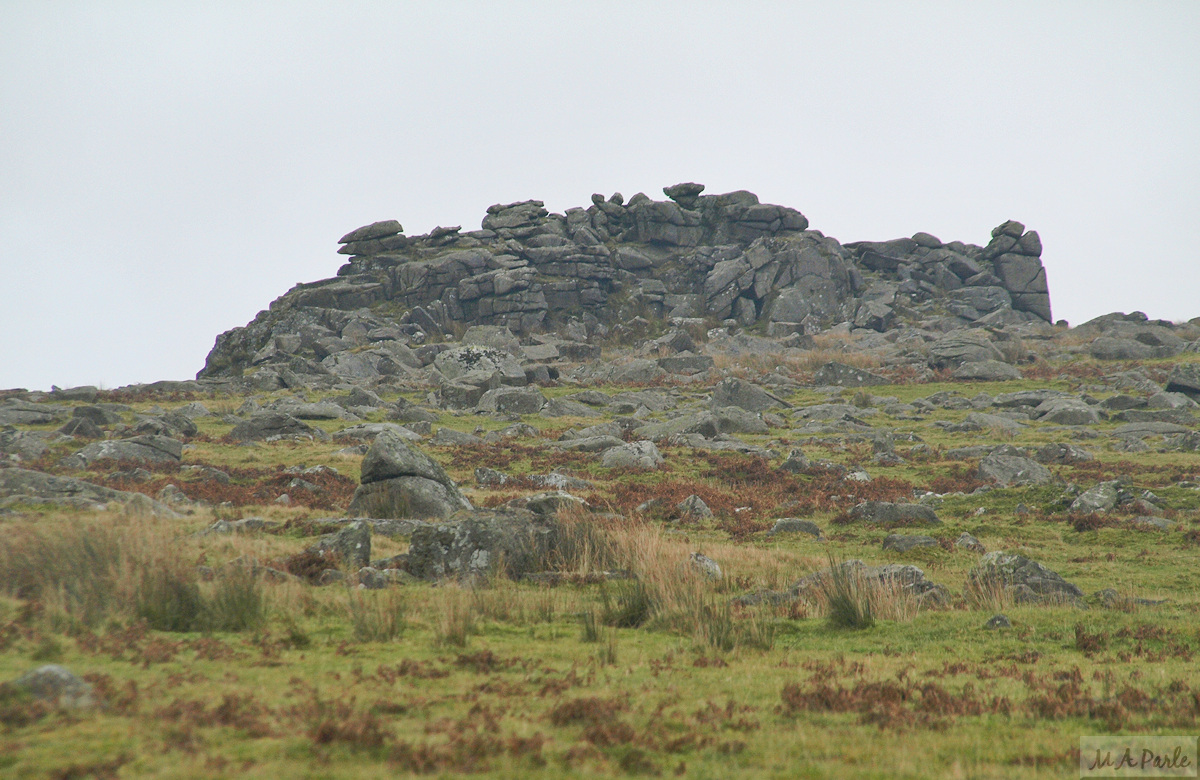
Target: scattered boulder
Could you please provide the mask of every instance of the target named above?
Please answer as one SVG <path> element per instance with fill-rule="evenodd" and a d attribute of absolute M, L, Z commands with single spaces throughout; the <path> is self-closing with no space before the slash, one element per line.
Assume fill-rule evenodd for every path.
<path fill-rule="evenodd" d="M 1069 464 L 1094 460 L 1094 454 L 1076 445 L 1065 443 L 1049 443 L 1041 447 L 1035 452 L 1034 459 L 1043 464 Z"/>
<path fill-rule="evenodd" d="M 58 429 L 59 433 L 72 436 L 77 438 L 92 439 L 99 439 L 104 437 L 104 431 L 91 420 L 83 417 L 75 417 Z"/>
<path fill-rule="evenodd" d="M 665 462 L 654 443 L 646 440 L 624 444 L 605 450 L 601 458 L 601 465 L 607 468 L 628 468 L 638 470 L 649 470 L 656 469 Z"/>
<path fill-rule="evenodd" d="M 1091 425 L 1099 422 L 1099 413 L 1093 408 L 1078 398 L 1068 397 L 1046 399 L 1033 410 L 1040 421 L 1068 425 Z"/>
<path fill-rule="evenodd" d="M 476 325 L 467 329 L 461 339 L 463 345 L 492 348 L 514 355 L 520 354 L 521 350 L 520 340 L 506 327 L 490 325 Z"/>
<path fill-rule="evenodd" d="M 74 478 L 50 475 L 43 472 L 18 468 L 0 468 L 0 504 L 21 503 L 43 503 L 81 509 L 96 510 L 106 508 L 110 501 L 123 506 L 136 498 L 148 500 L 153 511 L 158 516 L 172 517 L 176 514 L 167 507 L 139 493 L 132 493 L 112 489 Z"/>
<path fill-rule="evenodd" d="M 802 450 L 798 448 L 793 448 L 784 462 L 779 467 L 781 470 L 793 473 L 802 473 L 807 472 L 812 467 L 812 463 Z"/>
<path fill-rule="evenodd" d="M 981 479 L 990 481 L 1002 487 L 1017 485 L 1031 485 L 1049 483 L 1054 477 L 1047 468 L 1031 458 L 1027 457 L 1014 447 L 1006 445 L 993 450 L 981 460 L 978 472 Z"/>
<path fill-rule="evenodd" d="M 1001 551 L 995 551 L 986 554 L 968 575 L 971 586 L 983 588 L 999 588 L 1009 591 L 1014 600 L 1023 603 L 1082 603 L 1083 591 L 1058 574 L 1039 563 L 1018 554 Z"/>
<path fill-rule="evenodd" d="M 993 359 L 965 362 L 952 372 L 952 379 L 963 381 L 988 381 L 992 382 L 1018 380 L 1022 378 L 1021 372 L 1015 366 Z"/>
<path fill-rule="evenodd" d="M 959 330 L 948 333 L 938 339 L 929 346 L 929 363 L 936 368 L 950 367 L 955 368 L 967 363 L 989 361 L 1003 362 L 1003 357 L 988 336 L 986 331 L 977 330 Z"/>
<path fill-rule="evenodd" d="M 553 517 L 564 511 L 582 510 L 586 508 L 586 502 L 582 499 L 563 490 L 551 490 L 515 499 L 507 504 L 511 507 L 529 510 L 537 515 Z"/>
<path fill-rule="evenodd" d="M 62 666 L 51 664 L 39 667 L 20 676 L 6 685 L 25 693 L 34 699 L 63 710 L 85 710 L 94 708 L 98 704 L 93 687 Z"/>
<path fill-rule="evenodd" d="M 1008 617 L 1002 614 L 997 614 L 990 618 L 984 625 L 985 628 L 989 630 L 995 630 L 1008 629 L 1012 627 L 1011 622 Z"/>
<path fill-rule="evenodd" d="M 231 439 L 241 442 L 256 441 L 272 441 L 294 436 L 305 437 L 312 439 L 324 439 L 328 435 L 287 413 L 272 411 L 265 411 L 253 414 L 249 419 L 238 423 L 229 434 Z"/>
<path fill-rule="evenodd" d="M 708 506 L 699 496 L 694 494 L 689 496 L 679 503 L 675 508 L 685 517 L 703 519 L 711 518 L 714 514 Z"/>
<path fill-rule="evenodd" d="M 182 456 L 182 442 L 163 436 L 150 435 L 118 440 L 99 441 L 88 445 L 74 454 L 64 459 L 62 464 L 68 468 L 83 469 L 97 462 L 107 460 L 150 463 L 178 463 Z"/>
<path fill-rule="evenodd" d="M 979 553 L 987 553 L 986 549 L 982 543 L 970 533 L 963 531 L 954 544 L 957 548 Z"/>
<path fill-rule="evenodd" d="M 440 427 L 435 433 L 431 439 L 431 443 L 441 446 L 453 446 L 476 445 L 483 443 L 483 439 L 477 436 L 445 427 Z"/>
<path fill-rule="evenodd" d="M 526 510 L 501 509 L 465 511 L 457 514 L 444 523 L 418 528 L 412 534 L 408 556 L 408 572 L 417 578 L 425 580 L 486 578 L 496 572 L 515 579 L 525 574 L 544 570 L 551 555 L 558 545 L 559 527 L 552 519 Z"/>
<path fill-rule="evenodd" d="M 690 564 L 694 570 L 706 578 L 713 580 L 718 580 L 722 578 L 723 574 L 719 565 L 709 557 L 697 552 L 693 552 L 689 557 Z"/>
<path fill-rule="evenodd" d="M 462 346 L 443 351 L 436 356 L 433 365 L 443 377 L 449 380 L 455 380 L 474 372 L 481 372 L 488 376 L 496 376 L 498 383 L 513 386 L 522 386 L 527 383 L 524 370 L 514 356 L 505 350 L 487 346 Z"/>
<path fill-rule="evenodd" d="M 501 387 L 486 391 L 476 406 L 476 411 L 506 414 L 536 414 L 546 405 L 548 400 L 539 388 L 535 386 L 526 387 Z"/>
<path fill-rule="evenodd" d="M 1196 399 L 1200 400 L 1200 362 L 1177 363 L 1170 372 L 1165 389 L 1169 393 L 1182 393 Z"/>
<path fill-rule="evenodd" d="M 880 566 L 869 566 L 859 559 L 851 559 L 838 564 L 844 574 L 856 577 L 863 583 L 890 586 L 898 586 L 904 591 L 916 597 L 920 607 L 941 606 L 949 602 L 949 593 L 945 588 L 927 579 L 922 569 L 912 565 L 888 564 Z M 832 568 L 825 568 L 803 578 L 793 585 L 788 594 L 795 598 L 803 598 L 809 601 L 819 600 L 832 574 Z"/>
<path fill-rule="evenodd" d="M 863 522 L 891 527 L 913 525 L 941 526 L 942 522 L 931 507 L 920 504 L 883 502 L 885 501 L 867 501 L 856 505 L 849 514 L 853 519 Z"/>
<path fill-rule="evenodd" d="M 308 552 L 320 554 L 333 553 L 343 565 L 355 568 L 360 568 L 369 564 L 371 557 L 371 525 L 362 519 L 352 522 L 342 529 L 332 534 L 322 536 L 317 543 L 308 548 Z"/>
<path fill-rule="evenodd" d="M 712 409 L 720 409 L 724 407 L 737 407 L 752 412 L 762 412 L 775 407 L 791 408 L 791 405 L 773 394 L 756 385 L 737 378 L 728 378 L 715 385 L 711 398 Z"/>
<path fill-rule="evenodd" d="M 410 429 L 395 423 L 361 423 L 341 430 L 333 434 L 333 442 L 346 443 L 364 441 L 374 441 L 380 434 L 387 432 L 409 441 L 419 441 L 422 437 Z"/>
<path fill-rule="evenodd" d="M 1113 480 L 1099 483 L 1078 496 L 1071 504 L 1070 512 L 1083 514 L 1094 513 L 1102 513 L 1114 509 L 1117 505 L 1120 498 L 1120 482 Z"/>
<path fill-rule="evenodd" d="M 783 533 L 804 533 L 818 538 L 822 538 L 822 532 L 819 526 L 814 522 L 810 520 L 798 518 L 781 518 L 776 520 L 774 525 L 768 532 L 768 536 L 772 536 Z"/>
<path fill-rule="evenodd" d="M 689 352 L 682 352 L 677 354 L 659 358 L 657 362 L 660 368 L 671 374 L 690 376 L 709 370 L 714 366 L 714 359 L 707 355 L 700 355 Z"/>
<path fill-rule="evenodd" d="M 442 467 L 422 452 L 409 445 L 401 436 L 386 430 L 378 436 L 364 457 L 361 467 L 361 485 L 355 492 L 348 511 L 364 516 L 380 518 L 417 518 L 446 517 L 461 509 L 470 509 L 471 505 Z"/>
<path fill-rule="evenodd" d="M 614 436 L 602 435 L 600 436 L 590 436 L 558 442 L 554 445 L 567 451 L 592 452 L 603 452 L 626 445 L 624 440 Z"/>
<path fill-rule="evenodd" d="M 42 434 L 37 432 L 21 431 L 11 427 L 1 427 L 0 432 L 0 454 L 10 456 L 18 462 L 34 460 L 43 456 L 49 448 Z"/>
<path fill-rule="evenodd" d="M 890 534 L 883 540 L 882 549 L 903 553 L 921 547 L 938 547 L 938 541 L 933 537 L 922 535 L 912 535 Z"/>
<path fill-rule="evenodd" d="M 90 405 L 76 406 L 72 413 L 72 417 L 78 419 L 86 419 L 98 426 L 111 426 L 121 423 L 121 417 L 118 413 L 100 406 Z"/>
<path fill-rule="evenodd" d="M 864 369 L 858 368 L 837 362 L 828 362 L 823 365 L 814 373 L 813 384 L 819 386 L 862 387 L 888 384 L 892 381 L 888 378 Z"/>

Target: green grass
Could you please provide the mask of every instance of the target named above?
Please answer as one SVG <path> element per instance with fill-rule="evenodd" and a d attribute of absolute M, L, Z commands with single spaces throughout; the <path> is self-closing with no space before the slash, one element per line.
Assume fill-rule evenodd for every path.
<path fill-rule="evenodd" d="M 319 442 L 240 446 L 223 441 L 232 425 L 205 417 L 183 461 L 231 471 L 233 486 L 219 489 L 167 467 L 149 467 L 153 482 L 112 486 L 155 493 L 165 482 L 233 504 L 160 521 L 18 504 L 5 518 L 0 554 L 0 681 L 45 663 L 58 663 L 91 680 L 107 707 L 82 714 L 43 709 L 0 685 L 0 776 L 307 777 L 479 776 L 532 778 L 651 775 L 698 777 L 1073 777 L 1079 735 L 1106 733 L 1195 734 L 1200 709 L 1194 670 L 1200 646 L 1200 491 L 1175 484 L 1200 472 L 1194 453 L 1117 451 L 1105 421 L 1081 440 L 1054 426 L 1033 422 L 1016 435 L 947 433 L 934 423 L 961 421 L 967 412 L 938 409 L 914 422 L 866 415 L 871 426 L 917 434 L 935 453 L 886 467 L 873 464 L 870 442 L 851 434 L 796 435 L 793 424 L 741 440 L 866 469 L 878 483 L 950 486 L 934 505 L 944 525 L 930 529 L 890 529 L 833 522 L 874 487 L 824 480 L 818 473 L 790 476 L 741 456 L 716 456 L 664 444 L 665 467 L 648 473 L 612 472 L 591 457 L 560 454 L 544 441 L 603 419 L 525 417 L 539 435 L 476 448 L 426 447 L 478 504 L 497 503 L 525 490 L 475 488 L 473 467 L 485 464 L 516 476 L 561 467 L 595 483 L 586 498 L 623 515 L 648 497 L 670 496 L 669 506 L 647 525 L 619 524 L 608 548 L 601 524 L 587 524 L 556 588 L 497 580 L 473 589 L 420 583 L 371 592 L 246 576 L 225 566 L 243 555 L 272 566 L 312 544 L 316 520 L 340 514 L 345 504 L 277 506 L 280 472 L 292 466 L 333 465 L 346 480 L 326 482 L 348 500 L 361 460 L 333 455 L 345 445 Z M 824 598 L 745 608 L 730 599 L 759 590 L 779 591 L 835 560 L 918 565 L 951 594 L 948 607 L 925 612 L 850 577 L 832 581 Z M 1028 606 L 966 586 L 979 556 L 950 544 L 967 530 L 990 550 L 1020 551 L 1082 588 L 1090 608 Z M 977 461 L 948 461 L 938 452 L 968 444 L 1038 445 L 1053 441 L 1074 442 L 1096 454 L 1096 463 L 1050 466 L 1060 484 L 955 493 L 955 484 L 971 491 Z M 1168 531 L 1136 529 L 1120 522 L 1079 532 L 1059 502 L 1067 483 L 1085 488 L 1120 473 L 1157 495 L 1174 526 Z M 948 389 L 970 396 L 1044 387 L 1078 392 L 1092 364 L 1072 360 L 1063 379 L 971 384 L 898 384 L 868 389 L 906 402 Z M 259 516 L 289 526 L 283 531 L 230 537 L 192 535 L 218 518 Z M 803 516 L 818 522 L 826 538 L 764 534 L 776 516 Z M 904 553 L 883 552 L 880 544 L 891 531 L 929 534 L 945 544 Z M 671 516 L 670 506 L 693 491 L 712 501 L 717 517 L 702 522 Z M 440 413 L 434 428 L 501 430 L 512 423 L 472 414 Z M 680 566 L 694 550 L 720 562 L 722 580 L 704 581 Z M 1106 588 L 1165 604 L 1106 609 L 1091 595 Z M 373 559 L 406 552 L 406 540 L 374 537 Z M 595 583 L 585 575 L 628 567 L 638 579 Z M 187 400 L 130 399 L 135 412 L 176 407 Z M 706 404 L 707 388 L 686 387 L 678 410 Z M 803 388 L 785 396 L 796 406 L 825 402 L 825 395 Z M 1014 627 L 990 632 L 983 625 L 999 609 Z M 236 409 L 243 399 L 200 397 L 211 408 Z M 116 467 L 105 464 L 84 476 L 109 485 Z M 49 470 L 76 445 L 64 443 L 41 465 Z M 557 397 L 584 389 L 565 384 L 545 391 Z M 352 423 L 320 422 L 331 433 Z M 914 442 L 897 440 L 903 457 Z"/>

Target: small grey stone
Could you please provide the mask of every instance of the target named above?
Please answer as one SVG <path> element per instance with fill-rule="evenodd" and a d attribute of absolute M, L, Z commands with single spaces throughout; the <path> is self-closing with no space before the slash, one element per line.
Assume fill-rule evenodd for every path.
<path fill-rule="evenodd" d="M 689 496 L 679 503 L 676 508 L 680 513 L 686 517 L 698 518 L 702 519 L 711 518 L 713 513 L 706 503 L 698 496 L 694 494 Z"/>
<path fill-rule="evenodd" d="M 709 579 L 717 580 L 722 578 L 722 571 L 719 565 L 709 557 L 697 552 L 693 552 L 690 556 L 690 564 L 693 569 Z"/>
<path fill-rule="evenodd" d="M 42 666 L 24 674 L 12 681 L 11 685 L 27 693 L 35 699 L 49 703 L 61 709 L 91 709 L 97 704 L 92 686 L 63 667 L 51 664 Z"/>
<path fill-rule="evenodd" d="M 979 553 L 986 553 L 986 548 L 979 540 L 969 533 L 964 531 L 960 535 L 954 544 L 957 548 Z"/>

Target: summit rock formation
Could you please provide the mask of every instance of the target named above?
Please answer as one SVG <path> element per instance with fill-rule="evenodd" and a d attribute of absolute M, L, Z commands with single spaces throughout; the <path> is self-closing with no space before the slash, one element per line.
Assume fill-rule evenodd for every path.
<path fill-rule="evenodd" d="M 586 358 L 588 337 L 654 319 L 757 328 L 769 336 L 810 335 L 837 326 L 881 333 L 915 323 L 939 331 L 1051 321 L 1050 298 L 1038 234 L 1011 220 L 996 227 L 987 246 L 943 241 L 925 232 L 889 241 L 844 243 L 809 228 L 808 218 L 793 208 L 762 203 L 748 191 L 705 196 L 703 184 L 685 183 L 663 188 L 668 200 L 658 202 L 640 193 L 626 201 L 621 194 L 592 196 L 592 205 L 553 215 L 537 200 L 490 206 L 479 230 L 440 226 L 424 236 L 406 236 L 398 220 L 386 220 L 355 229 L 341 238 L 338 252 L 348 258 L 335 277 L 295 286 L 245 326 L 221 333 L 197 378 L 233 377 L 267 366 L 279 377 L 325 375 L 354 379 L 400 374 L 427 365 L 439 352 L 431 342 L 471 326 L 500 326 L 522 338 L 551 332 L 562 338 L 546 345 L 577 359 Z M 501 351 L 510 345 L 480 344 Z"/>

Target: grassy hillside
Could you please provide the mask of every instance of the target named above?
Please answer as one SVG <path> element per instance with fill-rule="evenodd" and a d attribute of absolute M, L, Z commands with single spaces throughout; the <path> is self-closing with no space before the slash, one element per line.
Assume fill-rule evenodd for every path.
<path fill-rule="evenodd" d="M 550 446 L 565 433 L 623 416 L 607 406 L 598 417 L 491 416 L 434 409 L 419 447 L 443 465 L 476 507 L 493 507 L 540 490 L 528 477 L 557 469 L 591 485 L 570 491 L 588 504 L 559 518 L 571 543 L 533 579 L 428 583 L 402 577 L 379 590 L 356 588 L 357 568 L 341 562 L 346 579 L 320 574 L 339 563 L 306 551 L 321 534 L 337 530 L 359 478 L 361 455 L 332 440 L 237 443 L 229 437 L 244 396 L 117 391 L 101 395 L 126 425 L 200 401 L 213 415 L 197 417 L 179 464 L 97 462 L 79 470 L 61 464 L 82 442 L 50 440 L 48 451 L 21 466 L 161 499 L 175 514 L 110 501 L 102 511 L 9 500 L 0 519 L 0 681 L 47 663 L 60 664 L 92 684 L 98 707 L 61 710 L 11 685 L 0 688 L 0 774 L 7 777 L 393 777 L 411 774 L 541 778 L 642 775 L 691 777 L 1074 777 L 1080 736 L 1106 733 L 1195 734 L 1200 710 L 1196 655 L 1200 650 L 1200 460 L 1152 435 L 1131 448 L 1114 418 L 1083 426 L 1024 420 L 1018 426 L 962 430 L 970 404 L 905 405 L 940 394 L 962 400 L 1044 388 L 1088 395 L 1094 404 L 1121 391 L 1111 377 L 1135 368 L 1161 384 L 1177 358 L 1136 365 L 1080 359 L 1040 362 L 1021 380 L 993 383 L 914 382 L 828 392 L 801 384 L 771 388 L 793 407 L 764 414 L 769 432 L 733 437 L 776 453 L 774 458 L 660 442 L 665 464 L 651 471 L 604 468 L 596 456 Z M 982 553 L 954 544 L 965 531 L 989 549 L 1018 553 L 1056 572 L 1086 594 L 1081 603 L 1019 604 L 1006 589 L 970 580 Z M 1046 464 L 1055 479 L 1047 484 L 998 488 L 979 474 L 980 455 L 952 453 L 953 448 L 1009 444 L 1030 450 L 1056 442 L 1085 448 L 1095 459 Z M 916 565 L 948 594 L 941 603 L 922 603 L 903 587 L 881 587 L 851 576 L 793 598 L 739 599 L 749 594 L 782 593 L 806 575 L 847 560 Z M 883 527 L 855 520 L 850 509 L 864 500 L 924 503 L 943 521 L 931 528 Z M 1132 500 L 1104 513 L 1069 511 L 1070 500 L 1100 482 L 1119 479 Z M 664 381 L 651 388 L 589 386 L 604 395 L 647 388 L 670 394 L 676 409 L 705 408 L 712 386 Z M 833 401 L 859 410 L 840 431 L 806 429 L 803 410 Z M 437 446 L 428 436 L 442 427 L 485 437 L 478 445 Z M 928 534 L 936 543 L 902 553 L 881 548 L 886 536 Z M 407 538 L 373 535 L 372 560 L 407 553 Z M 824 534 L 769 533 L 778 518 L 815 521 Z M 265 520 L 257 531 L 198 534 L 216 521 Z M 514 479 L 495 488 L 476 485 L 475 468 L 495 468 Z M 383 401 L 426 403 L 424 392 L 384 388 Z M 710 578 L 688 562 L 694 552 L 718 562 L 722 576 Z M 691 495 L 704 500 L 712 517 L 689 516 L 677 506 Z M 264 406 L 285 396 L 321 400 L 317 392 L 280 391 L 255 397 Z M 778 467 L 793 448 L 812 462 L 796 472 Z M 747 376 L 764 357 L 717 366 Z M 585 388 L 563 382 L 545 395 L 564 398 Z M 324 420 L 310 423 L 334 434 L 351 422 Z M 997 612 L 1009 617 L 1011 629 L 984 628 Z M 52 432 L 58 422 L 17 426 L 19 430 Z"/>

